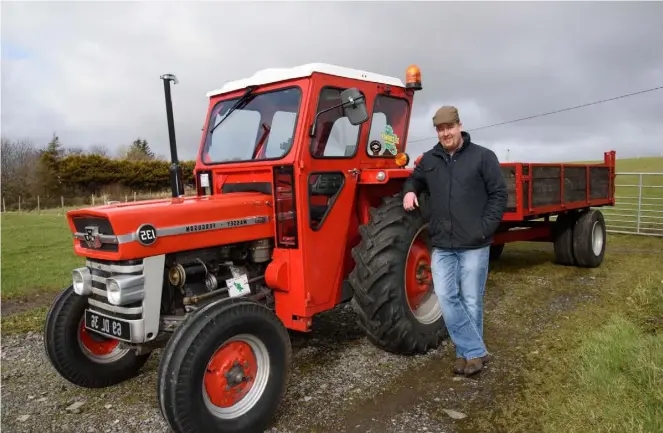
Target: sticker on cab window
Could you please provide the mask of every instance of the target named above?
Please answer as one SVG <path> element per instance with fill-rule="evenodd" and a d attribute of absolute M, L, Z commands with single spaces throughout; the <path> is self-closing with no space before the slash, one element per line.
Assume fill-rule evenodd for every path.
<path fill-rule="evenodd" d="M 378 140 L 374 140 L 370 142 L 369 147 L 370 150 L 373 156 L 378 156 L 382 153 L 383 149 L 382 143 Z"/>
<path fill-rule="evenodd" d="M 397 146 L 400 142 L 399 137 L 395 134 L 391 125 L 386 125 L 384 132 L 382 132 L 381 136 L 383 139 L 385 148 L 393 155 L 395 155 L 398 153 Z"/>

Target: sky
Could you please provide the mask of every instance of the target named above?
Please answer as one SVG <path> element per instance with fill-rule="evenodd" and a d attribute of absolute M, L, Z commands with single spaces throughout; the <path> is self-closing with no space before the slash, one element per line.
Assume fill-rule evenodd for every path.
<path fill-rule="evenodd" d="M 602 159 L 605 151 L 616 150 L 618 157 L 663 156 L 663 89 L 569 111 L 480 130 L 472 129 L 663 86 L 663 2 L 561 2 L 551 3 L 529 2 L 313 2 L 265 3 L 206 2 L 3 2 L 1 13 L 1 135 L 11 139 L 29 139 L 39 145 L 47 143 L 55 131 L 64 145 L 86 148 L 101 144 L 113 151 L 139 137 L 146 139 L 155 152 L 169 158 L 168 132 L 161 74 L 174 73 L 180 81 L 172 90 L 176 134 L 180 159 L 195 159 L 207 106 L 206 92 L 269 67 L 287 67 L 314 62 L 330 63 L 398 77 L 404 81 L 406 68 L 413 63 L 422 69 L 423 90 L 416 93 L 409 138 L 408 153 L 413 157 L 437 144 L 431 118 L 440 105 L 455 105 L 474 142 L 492 149 L 501 161 L 545 162 Z"/>

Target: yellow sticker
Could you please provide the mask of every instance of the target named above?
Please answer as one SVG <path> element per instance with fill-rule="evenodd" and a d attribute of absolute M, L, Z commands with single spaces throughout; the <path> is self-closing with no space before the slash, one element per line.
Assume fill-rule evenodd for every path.
<path fill-rule="evenodd" d="M 396 155 L 398 152 L 397 147 L 400 141 L 398 136 L 394 132 L 392 126 L 386 124 L 384 132 L 382 132 L 381 136 L 384 142 L 385 147 L 392 155 Z"/>

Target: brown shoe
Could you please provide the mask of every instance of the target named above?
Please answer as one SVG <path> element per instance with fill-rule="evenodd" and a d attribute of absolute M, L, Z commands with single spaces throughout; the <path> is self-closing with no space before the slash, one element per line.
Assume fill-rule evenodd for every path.
<path fill-rule="evenodd" d="M 464 374 L 464 370 L 466 365 L 466 360 L 461 357 L 457 357 L 453 365 L 453 372 L 456 374 Z"/>
<path fill-rule="evenodd" d="M 464 371 L 465 376 L 469 376 L 477 373 L 483 369 L 484 365 L 488 363 L 489 359 L 488 355 L 485 356 L 468 360 L 465 366 Z"/>

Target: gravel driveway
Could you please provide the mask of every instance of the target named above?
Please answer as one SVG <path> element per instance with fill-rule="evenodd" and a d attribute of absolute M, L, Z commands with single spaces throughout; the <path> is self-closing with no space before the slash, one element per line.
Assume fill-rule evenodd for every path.
<path fill-rule="evenodd" d="M 269 432 L 273 433 L 350 432 L 399 433 L 406 432 L 463 433 L 467 431 L 494 431 L 491 419 L 501 402 L 513 398 L 522 382 L 531 357 L 547 356 L 546 347 L 539 343 L 538 334 L 544 329 L 557 326 L 567 313 L 587 302 L 597 301 L 589 293 L 596 292 L 608 274 L 598 274 L 596 279 L 574 269 L 555 267 L 549 264 L 549 253 L 515 252 L 505 262 L 504 270 L 493 273 L 486 294 L 485 336 L 493 357 L 486 370 L 473 378 L 456 377 L 450 372 L 455 352 L 450 344 L 424 356 L 404 357 L 389 354 L 372 346 L 355 324 L 355 315 L 349 306 L 340 306 L 315 318 L 312 333 L 291 333 L 293 348 L 293 367 L 287 394 Z M 161 353 L 157 350 L 137 378 L 114 387 L 100 390 L 81 389 L 69 384 L 56 374 L 46 358 L 40 333 L 2 337 L 2 430 L 14 432 L 168 432 L 159 411 L 155 394 L 157 369 Z M 514 279 L 515 263 L 520 268 L 528 259 L 530 268 L 522 271 Z"/>
<path fill-rule="evenodd" d="M 434 353 L 412 358 L 390 355 L 370 345 L 354 324 L 354 314 L 347 305 L 321 316 L 315 323 L 315 332 L 310 334 L 291 334 L 294 353 L 293 370 L 288 392 L 270 432 L 399 432 L 413 431 L 454 432 L 454 419 L 440 409 L 456 409 L 454 402 L 458 392 L 476 392 L 476 380 L 463 378 L 453 382 L 454 386 L 438 388 L 436 397 L 418 399 L 411 391 L 421 382 L 422 372 L 439 371 L 440 377 L 453 380 L 449 374 L 452 352 L 446 345 Z M 13 432 L 169 432 L 158 410 L 155 392 L 156 372 L 161 352 L 156 352 L 139 377 L 115 387 L 99 390 L 88 390 L 75 387 L 57 376 L 46 358 L 41 334 L 31 332 L 22 336 L 10 336 L 2 339 L 2 429 Z"/>

